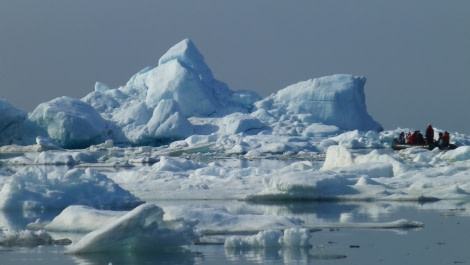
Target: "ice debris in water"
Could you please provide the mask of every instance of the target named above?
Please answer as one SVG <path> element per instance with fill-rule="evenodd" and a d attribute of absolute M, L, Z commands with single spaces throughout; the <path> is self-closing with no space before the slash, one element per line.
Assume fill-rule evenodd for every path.
<path fill-rule="evenodd" d="M 25 247 L 35 247 L 43 245 L 65 245 L 70 244 L 70 240 L 67 239 L 55 240 L 44 230 L 33 231 L 29 230 L 23 230 L 18 232 L 16 231 L 12 231 L 0 229 L 0 246 L 7 247 L 12 247 L 16 246 Z"/>
<path fill-rule="evenodd" d="M 226 239 L 224 244 L 225 248 L 247 249 L 256 248 L 279 248 L 283 247 L 292 248 L 310 248 L 311 246 L 310 240 L 311 236 L 309 230 L 305 228 L 287 228 L 283 232 L 279 230 L 275 230 L 259 231 L 256 235 L 250 236 L 231 236 Z"/>

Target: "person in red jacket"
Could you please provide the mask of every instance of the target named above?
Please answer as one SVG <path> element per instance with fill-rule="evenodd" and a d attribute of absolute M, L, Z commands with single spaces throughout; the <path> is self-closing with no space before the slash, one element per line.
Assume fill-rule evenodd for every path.
<path fill-rule="evenodd" d="M 415 144 L 416 137 L 417 133 L 417 131 L 414 131 L 413 133 L 409 135 L 408 142 L 408 143 L 412 145 Z"/>
<path fill-rule="evenodd" d="M 427 129 L 426 127 L 425 138 L 427 143 L 430 147 L 434 145 L 434 130 L 431 124 L 428 124 Z"/>
<path fill-rule="evenodd" d="M 449 146 L 450 140 L 450 136 L 448 132 L 447 131 L 443 132 L 445 133 L 439 132 L 439 137 L 438 142 L 439 148 L 445 148 Z"/>
<path fill-rule="evenodd" d="M 424 142 L 424 138 L 420 131 L 419 130 L 415 130 L 411 135 L 409 139 L 409 144 L 414 145 L 422 145 L 426 142 Z"/>
<path fill-rule="evenodd" d="M 443 147 L 448 147 L 450 142 L 450 134 L 446 131 L 445 131 L 442 136 L 443 143 Z"/>

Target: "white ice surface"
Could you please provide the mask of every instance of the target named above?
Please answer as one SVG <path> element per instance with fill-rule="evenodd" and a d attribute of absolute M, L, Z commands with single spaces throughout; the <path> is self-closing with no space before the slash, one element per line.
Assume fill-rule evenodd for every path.
<path fill-rule="evenodd" d="M 130 251 L 135 252 L 144 251 L 162 251 L 167 248 L 171 248 L 178 247 L 185 244 L 189 244 L 194 237 L 193 230 L 194 223 L 180 220 L 164 221 L 162 209 L 152 204 L 144 204 L 137 207 L 133 210 L 103 226 L 87 234 L 77 242 L 73 244 L 67 249 L 66 253 L 88 253 L 99 252 L 122 251 Z"/>
<path fill-rule="evenodd" d="M 211 242 L 212 237 L 217 237 L 216 241 L 256 248 L 264 245 L 271 246 L 281 238 L 274 230 L 283 231 L 282 238 L 289 229 L 315 229 L 326 225 L 322 219 L 306 219 L 301 215 L 283 215 L 279 209 L 267 207 L 261 213 L 258 207 L 240 209 L 229 201 L 280 202 L 305 200 L 378 201 L 395 202 L 441 200 L 452 208 L 452 201 L 469 199 L 470 189 L 468 174 L 470 167 L 469 149 L 465 146 L 446 151 L 412 148 L 400 151 L 393 151 L 387 147 L 390 138 L 399 133 L 399 130 L 365 134 L 352 131 L 332 137 L 304 138 L 300 136 L 291 137 L 266 133 L 223 136 L 192 135 L 183 141 L 175 141 L 170 146 L 122 148 L 115 146 L 111 141 L 82 150 L 61 150 L 14 152 L 15 146 L 10 146 L 12 155 L 1 158 L 4 165 L 15 166 L 21 161 L 29 161 L 29 166 L 14 173 L 2 171 L 0 201 L 3 209 L 30 211 L 52 208 L 64 210 L 54 218 L 46 221 L 40 227 L 53 235 L 60 233 L 78 233 L 82 236 L 71 237 L 74 245 L 70 252 L 119 251 L 119 245 L 101 243 L 113 239 L 134 251 L 142 245 L 134 245 L 143 233 L 133 225 L 126 226 L 123 234 L 116 235 L 116 226 L 109 226 L 126 215 L 131 214 L 133 220 L 146 220 L 154 215 L 153 210 L 143 212 L 98 210 L 123 208 L 139 204 L 139 199 L 157 205 L 162 204 L 157 223 L 178 221 L 179 226 L 168 226 L 176 245 L 196 241 Z M 339 227 L 385 228 L 418 227 L 422 224 L 413 220 L 399 220 L 389 223 L 356 224 L 349 222 L 348 216 L 341 216 Z M 12 229 L 4 238 L 5 242 L 14 242 L 24 231 Z M 384 214 L 377 208 L 363 208 L 371 216 Z M 15 227 L 8 217 L 0 217 L 3 227 Z M 468 142 L 468 136 L 453 134 L 453 138 L 462 143 Z M 190 201 L 192 206 L 185 207 L 183 203 L 170 203 L 174 200 Z M 225 207 L 210 205 L 223 200 Z M 153 230 L 154 235 L 162 232 L 159 225 Z M 163 237 L 155 236 L 153 244 L 157 244 Z M 55 166 L 60 164 L 74 166 L 75 168 Z M 300 248 L 300 236 L 294 240 Z M 287 244 L 283 241 L 278 246 L 284 248 Z M 82 233 L 95 233 L 95 236 L 87 236 Z M 180 226 L 187 227 L 181 231 Z"/>
<path fill-rule="evenodd" d="M 172 47 L 161 57 L 157 66 L 145 68 L 132 76 L 125 86 L 112 88 L 101 82 L 96 83 L 93 91 L 80 100 L 67 97 L 59 97 L 41 104 L 31 113 L 27 114 L 13 106 L 6 99 L 0 102 L 1 115 L 0 130 L 1 145 L 10 144 L 32 145 L 37 136 L 49 138 L 52 143 L 65 148 L 82 148 L 112 140 L 116 143 L 138 145 L 158 145 L 184 139 L 193 134 L 216 134 L 228 135 L 240 133 L 255 134 L 263 130 L 270 131 L 277 135 L 300 136 L 325 136 L 356 129 L 363 131 L 380 131 L 383 127 L 369 115 L 366 109 L 364 87 L 367 78 L 345 74 L 340 74 L 312 79 L 291 85 L 263 99 L 253 91 L 244 90 L 233 91 L 224 83 L 214 78 L 202 55 L 191 40 L 185 39 Z"/>
<path fill-rule="evenodd" d="M 317 78 L 291 85 L 263 99 L 251 91 L 233 91 L 215 78 L 192 42 L 184 39 L 162 56 L 157 67 L 147 67 L 137 73 L 122 87 L 110 88 L 103 83 L 96 83 L 94 91 L 79 100 L 61 96 L 40 105 L 29 115 L 0 99 L 0 209 L 0 241 L 18 245 L 22 242 L 46 242 L 50 232 L 68 232 L 80 234 L 68 251 L 72 253 L 119 251 L 123 249 L 137 251 L 153 250 L 164 243 L 175 247 L 217 235 L 223 235 L 227 246 L 258 247 L 305 247 L 310 237 L 305 230 L 325 226 L 322 218 L 292 214 L 283 206 L 269 207 L 269 203 L 278 201 L 282 205 L 292 201 L 383 202 L 389 204 L 410 202 L 441 201 L 422 207 L 456 207 L 454 201 L 467 201 L 470 194 L 470 136 L 451 131 L 451 140 L 459 148 L 445 151 L 414 148 L 398 151 L 391 150 L 390 143 L 402 131 L 414 131 L 405 127 L 381 132 L 381 126 L 367 112 L 364 89 L 366 78 L 344 74 Z M 31 227 L 47 229 L 31 232 L 21 223 L 51 210 L 58 211 L 55 217 L 35 222 Z M 370 223 L 363 227 L 419 227 L 421 222 L 398 220 L 390 223 Z M 378 207 L 360 208 L 371 216 L 381 216 L 385 210 Z M 354 227 L 346 213 L 340 216 L 338 227 Z M 10 212 L 19 213 L 19 219 L 11 218 Z M 250 203 L 260 203 L 265 206 L 255 207 Z M 231 237 L 248 232 L 246 237 Z M 188 206 L 173 201 L 190 202 Z"/>

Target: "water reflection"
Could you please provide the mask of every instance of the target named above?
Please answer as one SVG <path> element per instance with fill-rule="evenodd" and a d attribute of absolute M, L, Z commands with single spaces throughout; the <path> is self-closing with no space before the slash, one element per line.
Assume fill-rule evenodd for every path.
<path fill-rule="evenodd" d="M 42 222 L 50 221 L 61 212 L 57 209 L 53 209 L 51 210 L 8 210 L 0 211 L 0 228 L 18 231 L 18 230 L 22 230 L 26 229 L 27 225 L 35 222 L 38 220 Z"/>
<path fill-rule="evenodd" d="M 302 218 L 311 224 L 320 223 L 330 223 L 343 222 L 351 223 L 374 222 L 390 220 L 390 216 L 396 212 L 400 212 L 404 209 L 415 209 L 415 211 L 432 210 L 449 211 L 469 216 L 470 201 L 444 200 L 428 203 L 423 203 L 412 201 L 361 201 L 339 202 L 318 202 L 312 201 L 279 203 L 279 202 L 272 203 L 268 202 L 264 203 L 255 202 L 250 202 L 247 204 L 259 211 L 269 215 L 293 216 Z"/>
<path fill-rule="evenodd" d="M 111 253 L 92 254 L 84 255 L 72 255 L 70 256 L 76 265 L 100 265 L 107 264 L 118 265 L 122 264 L 129 265 L 154 264 L 175 264 L 190 265 L 195 264 L 195 261 L 200 254 L 182 248 L 171 251 L 159 251 L 151 253 Z"/>
<path fill-rule="evenodd" d="M 379 259 L 381 250 L 384 253 L 395 246 L 390 242 L 407 242 L 402 237 L 411 238 L 416 249 L 416 244 L 430 244 L 425 238 L 430 238 L 430 234 L 442 231 L 464 229 L 463 224 L 468 223 L 468 201 L 444 201 L 425 204 L 410 202 L 309 202 L 257 204 L 231 201 L 229 202 L 205 202 L 205 207 L 219 208 L 224 207 L 240 215 L 250 213 L 283 215 L 302 218 L 307 226 L 322 226 L 322 231 L 312 233 L 312 248 L 294 248 L 234 249 L 226 248 L 222 245 L 195 246 L 157 253 L 125 253 L 119 252 L 85 255 L 62 255 L 64 260 L 70 260 L 75 264 L 81 265 L 116 264 L 290 264 L 304 264 L 328 262 L 339 262 L 345 264 L 354 260 L 354 256 L 364 252 L 369 247 L 373 246 L 377 251 L 373 256 Z M 0 221 L 15 229 L 24 229 L 29 222 L 38 217 L 44 220 L 50 220 L 56 213 L 48 211 L 32 214 L 9 212 L 0 212 Z M 377 229 L 364 229 L 359 225 L 370 222 L 387 222 L 397 220 L 403 218 L 420 221 L 425 224 L 425 228 L 420 230 L 398 229 L 386 229 L 397 233 L 383 233 Z M 332 227 L 340 223 L 356 224 L 357 228 L 352 227 L 329 230 L 328 226 Z M 437 246 L 438 242 L 443 242 L 450 246 L 452 240 L 437 238 L 431 243 Z M 452 225 L 441 227 L 435 227 L 446 222 Z M 453 235 L 458 238 L 459 232 L 445 232 Z M 172 202 L 172 204 L 187 204 L 187 200 L 182 202 Z M 41 256 L 44 262 L 38 264 L 47 264 L 45 256 Z M 386 249 L 382 249 L 383 242 L 387 242 Z M 197 202 L 193 202 L 198 208 L 202 205 Z M 352 249 L 351 245 L 358 246 L 360 249 Z M 51 246 L 37 251 L 35 255 Z M 370 235 L 367 239 L 364 234 Z M 43 255 L 48 255 L 46 250 Z M 459 226 L 454 225 L 458 222 Z"/>
<path fill-rule="evenodd" d="M 243 249 L 225 248 L 224 251 L 226 257 L 228 261 L 236 263 L 241 263 L 242 261 L 246 261 L 258 263 L 263 263 L 267 261 L 271 261 L 283 259 L 279 249 L 274 248 L 274 249 L 269 248 L 267 249 L 251 249 L 253 250 Z"/>
<path fill-rule="evenodd" d="M 270 263 L 275 264 L 310 264 L 314 260 L 329 260 L 345 258 L 345 255 L 337 254 L 325 254 L 321 255 L 312 251 L 312 249 L 306 248 L 282 248 L 278 249 L 254 249 L 250 250 L 230 249 L 225 249 L 225 253 L 226 259 L 230 262 L 237 264 L 253 263 L 262 264 Z"/>

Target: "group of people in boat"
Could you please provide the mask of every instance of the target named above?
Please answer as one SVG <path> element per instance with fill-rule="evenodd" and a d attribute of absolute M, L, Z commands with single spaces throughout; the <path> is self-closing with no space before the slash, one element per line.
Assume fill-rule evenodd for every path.
<path fill-rule="evenodd" d="M 413 132 L 414 133 L 408 132 L 406 134 L 403 132 L 400 133 L 398 140 L 400 144 L 421 145 L 427 145 L 431 148 L 435 147 L 444 148 L 448 147 L 450 143 L 450 135 L 447 131 L 443 132 L 439 132 L 439 138 L 435 141 L 434 134 L 434 130 L 431 124 L 427 125 L 424 138 L 422 134 L 419 129 Z"/>

